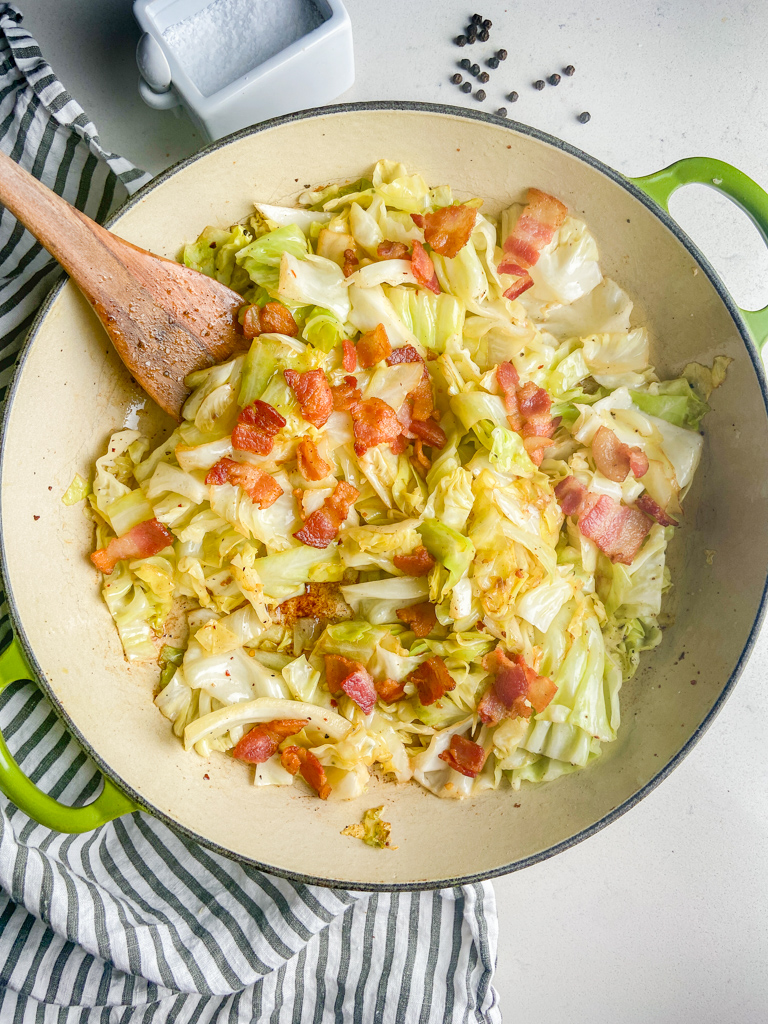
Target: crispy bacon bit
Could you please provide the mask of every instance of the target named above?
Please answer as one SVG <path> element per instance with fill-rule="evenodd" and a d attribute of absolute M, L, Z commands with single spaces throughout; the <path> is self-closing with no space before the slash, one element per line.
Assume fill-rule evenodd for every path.
<path fill-rule="evenodd" d="M 498 268 L 499 272 L 517 274 L 535 265 L 544 247 L 550 242 L 567 215 L 567 208 L 557 199 L 535 188 L 530 188 L 528 194 L 527 204 L 520 216 L 512 233 L 504 242 L 503 247 L 505 256 Z"/>
<path fill-rule="evenodd" d="M 581 510 L 587 495 L 587 490 L 581 482 L 573 476 L 568 476 L 558 483 L 554 490 L 556 499 L 559 503 L 564 514 L 569 515 L 578 514 Z"/>
<path fill-rule="evenodd" d="M 434 405 L 430 375 L 425 364 L 422 376 L 417 386 L 407 395 L 412 406 L 411 415 L 413 420 L 426 421 L 431 417 L 434 410 Z"/>
<path fill-rule="evenodd" d="M 414 239 L 411 263 L 412 272 L 418 283 L 424 287 L 439 295 L 441 291 L 433 262 L 420 241 Z"/>
<path fill-rule="evenodd" d="M 383 443 L 391 443 L 401 434 L 401 425 L 394 410 L 381 399 L 374 397 L 360 402 L 351 409 L 355 439 L 354 450 L 358 456 L 362 456 L 369 449 Z"/>
<path fill-rule="evenodd" d="M 358 490 L 345 481 L 339 481 L 332 495 L 324 500 L 323 505 L 308 516 L 301 530 L 297 531 L 294 536 L 306 545 L 324 549 L 336 538 L 341 527 L 347 518 L 350 509 L 359 496 Z"/>
<path fill-rule="evenodd" d="M 503 719 L 517 717 L 528 718 L 534 713 L 543 711 L 555 695 L 557 687 L 549 678 L 540 676 L 520 657 L 510 660 L 501 648 L 497 648 L 484 658 L 484 667 L 494 675 L 493 683 L 478 705 L 478 715 L 485 724 L 494 725 Z"/>
<path fill-rule="evenodd" d="M 428 575 L 436 563 L 435 560 L 422 544 L 410 552 L 405 554 L 398 554 L 393 557 L 394 566 L 405 574 L 410 576 L 419 577 Z"/>
<path fill-rule="evenodd" d="M 232 433 L 232 445 L 235 450 L 250 451 L 263 455 L 269 454 L 273 447 L 275 436 L 286 423 L 285 419 L 269 404 L 260 400 L 256 400 L 250 405 L 245 407 L 238 416 L 238 422 Z"/>
<path fill-rule="evenodd" d="M 402 433 L 390 444 L 390 448 L 393 453 L 398 456 L 406 450 L 410 442 L 409 437 Z"/>
<path fill-rule="evenodd" d="M 662 526 L 679 526 L 678 521 L 673 518 L 645 491 L 637 499 L 635 503 L 636 507 L 646 514 L 650 516 Z"/>
<path fill-rule="evenodd" d="M 272 301 L 266 303 L 262 309 L 253 304 L 247 308 L 243 318 L 243 332 L 245 337 L 251 339 L 256 337 L 262 333 L 279 333 L 293 337 L 298 334 L 298 327 L 291 312 L 281 303 Z"/>
<path fill-rule="evenodd" d="M 432 464 L 430 460 L 424 452 L 424 443 L 421 439 L 417 439 L 414 444 L 414 451 L 411 457 L 411 462 L 423 478 L 426 478 L 426 474 L 430 469 Z"/>
<path fill-rule="evenodd" d="M 385 239 L 377 247 L 377 255 L 383 260 L 407 258 L 409 252 L 408 247 L 405 243 Z"/>
<path fill-rule="evenodd" d="M 331 792 L 331 787 L 328 783 L 324 768 L 312 751 L 298 746 L 290 746 L 283 750 L 281 756 L 281 764 L 291 775 L 301 774 L 307 784 L 311 786 L 322 800 L 326 800 Z"/>
<path fill-rule="evenodd" d="M 437 624 L 437 619 L 434 606 L 429 601 L 397 610 L 396 614 L 399 620 L 409 625 L 416 637 L 421 638 L 428 636 Z"/>
<path fill-rule="evenodd" d="M 525 448 L 535 465 L 540 465 L 546 448 L 550 447 L 549 439 L 554 435 L 560 423 L 560 418 L 553 418 L 551 414 L 552 400 L 546 390 L 529 381 L 520 386 L 519 376 L 513 364 L 505 361 L 497 366 L 497 381 L 503 393 L 508 421 L 512 429 L 522 434 Z"/>
<path fill-rule="evenodd" d="M 308 422 L 319 428 L 326 423 L 333 409 L 333 396 L 323 369 L 317 368 L 302 373 L 289 369 L 283 371 L 286 380 L 294 392 L 300 406 L 302 415 Z"/>
<path fill-rule="evenodd" d="M 330 693 L 335 694 L 343 691 L 367 714 L 371 714 L 377 698 L 377 692 L 372 678 L 362 663 L 337 655 L 325 655 L 326 682 Z"/>
<path fill-rule="evenodd" d="M 351 411 L 353 407 L 360 403 L 362 396 L 357 384 L 357 378 L 351 375 L 345 377 L 342 383 L 331 387 L 334 411 Z"/>
<path fill-rule="evenodd" d="M 265 509 L 271 506 L 284 492 L 275 479 L 268 473 L 248 463 L 240 463 L 225 457 L 218 461 L 208 472 L 205 481 L 207 485 L 219 485 L 226 483 L 241 487 L 253 503 L 261 509 Z"/>
<path fill-rule="evenodd" d="M 594 496 L 590 494 L 587 506 L 579 516 L 578 525 L 582 534 L 594 541 L 613 563 L 631 564 L 650 529 L 652 521 L 638 508 L 623 506 L 607 495 L 602 495 L 593 502 Z"/>
<path fill-rule="evenodd" d="M 256 764 L 263 763 L 276 753 L 280 742 L 287 738 L 300 732 L 305 726 L 309 724 L 309 720 L 303 719 L 287 720 L 276 720 L 256 726 L 243 736 L 232 751 L 232 756 L 239 760 Z"/>
<path fill-rule="evenodd" d="M 330 474 L 331 467 L 319 454 L 316 444 L 312 439 L 305 437 L 299 443 L 297 450 L 297 465 L 300 473 L 307 481 L 316 481 L 324 479 Z"/>
<path fill-rule="evenodd" d="M 514 264 L 508 263 L 504 263 L 504 273 L 516 277 L 516 281 L 503 292 L 504 297 L 510 300 L 514 300 L 533 286 L 534 282 L 528 271 Z"/>
<path fill-rule="evenodd" d="M 530 381 L 520 386 L 518 393 L 518 401 L 521 414 L 528 423 L 535 417 L 545 416 L 549 417 L 552 401 L 547 391 Z"/>
<path fill-rule="evenodd" d="M 337 654 L 325 654 L 324 660 L 327 688 L 331 694 L 335 695 L 342 691 L 342 682 L 349 676 L 360 670 L 364 670 L 362 663 Z"/>
<path fill-rule="evenodd" d="M 415 685 L 420 702 L 424 706 L 428 706 L 434 703 L 455 687 L 455 683 L 447 669 L 442 658 L 435 655 L 426 660 L 408 675 L 407 680 Z"/>
<path fill-rule="evenodd" d="M 444 760 L 451 768 L 470 778 L 475 778 L 480 772 L 484 766 L 487 756 L 486 752 L 482 746 L 459 735 L 453 735 L 451 739 L 449 748 L 438 755 L 440 759 Z"/>
<path fill-rule="evenodd" d="M 503 393 L 508 420 L 512 429 L 519 432 L 522 428 L 523 422 L 519 407 L 517 392 L 519 385 L 519 376 L 517 370 L 511 362 L 502 362 L 497 367 L 497 381 Z"/>
<path fill-rule="evenodd" d="M 631 470 L 636 477 L 640 477 L 646 473 L 649 465 L 647 457 L 640 447 L 632 447 L 620 441 L 614 432 L 602 425 L 595 434 L 592 443 L 592 453 L 596 467 L 607 479 L 616 482 L 623 482 Z"/>
<path fill-rule="evenodd" d="M 392 703 L 402 698 L 405 695 L 404 684 L 388 678 L 382 681 L 375 681 L 374 685 L 379 698 L 386 703 Z"/>
<path fill-rule="evenodd" d="M 416 214 L 411 214 L 411 218 L 413 222 L 417 227 L 422 228 L 425 226 L 425 219 L 424 215 Z"/>
<path fill-rule="evenodd" d="M 366 332 L 361 336 L 357 343 L 356 353 L 358 362 L 361 368 L 366 369 L 372 367 L 381 360 L 386 359 L 393 352 L 383 324 L 378 324 L 374 330 Z"/>
<path fill-rule="evenodd" d="M 357 361 L 356 348 L 350 339 L 343 339 L 343 353 L 342 368 L 348 373 L 352 373 L 356 370 Z"/>
<path fill-rule="evenodd" d="M 411 424 L 410 430 L 427 444 L 435 448 L 442 449 L 445 445 L 447 441 L 447 436 L 441 427 L 433 421 L 425 421 L 414 419 Z"/>
<path fill-rule="evenodd" d="M 355 271 L 359 265 L 359 261 L 353 249 L 346 249 L 344 252 L 343 272 L 345 277 L 351 276 Z"/>
<path fill-rule="evenodd" d="M 120 537 L 112 538 L 105 548 L 99 549 L 91 554 L 91 560 L 96 567 L 106 575 L 110 575 L 119 561 L 127 559 L 135 559 L 151 557 L 173 543 L 174 537 L 158 519 L 154 518 L 137 524 Z"/>
<path fill-rule="evenodd" d="M 407 363 L 422 362 L 421 357 L 414 347 L 410 345 L 406 345 L 393 349 L 390 354 L 386 359 L 387 365 L 391 366 L 402 363 Z"/>
<path fill-rule="evenodd" d="M 445 207 L 423 217 L 423 224 L 419 224 L 413 215 L 414 223 L 424 227 L 425 240 L 433 250 L 443 256 L 454 258 L 468 241 L 473 231 L 477 215 L 476 208 L 463 205 Z"/>
<path fill-rule="evenodd" d="M 255 305 L 249 305 L 246 309 L 242 322 L 244 336 L 248 339 L 252 339 L 258 336 L 261 332 L 261 328 L 259 314 L 259 307 Z"/>

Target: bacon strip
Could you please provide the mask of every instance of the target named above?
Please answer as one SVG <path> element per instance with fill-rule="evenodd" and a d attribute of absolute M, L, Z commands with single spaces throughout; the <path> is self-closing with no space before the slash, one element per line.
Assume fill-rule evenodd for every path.
<path fill-rule="evenodd" d="M 520 385 L 518 372 L 511 362 L 504 362 L 497 366 L 497 381 L 503 393 L 508 422 L 513 430 L 522 434 L 525 448 L 535 465 L 540 465 L 543 459 L 545 449 L 550 447 L 549 439 L 554 435 L 560 423 L 560 417 L 553 418 L 551 414 L 552 400 L 547 391 L 530 381 Z"/>
<path fill-rule="evenodd" d="M 580 514 L 578 521 L 579 529 L 583 535 L 593 540 L 612 562 L 631 564 L 651 527 L 652 520 L 638 508 L 623 506 L 607 495 L 602 495 L 594 501 L 595 495 L 588 495 L 587 506 Z"/>
<path fill-rule="evenodd" d="M 361 368 L 365 369 L 373 367 L 378 362 L 389 357 L 392 351 L 391 345 L 383 325 L 379 323 L 374 330 L 366 332 L 358 339 L 356 350 L 357 360 Z"/>
<path fill-rule="evenodd" d="M 388 678 L 382 681 L 375 681 L 374 684 L 379 698 L 386 703 L 392 703 L 402 698 L 405 694 L 404 683 Z"/>
<path fill-rule="evenodd" d="M 496 371 L 498 384 L 502 391 L 508 420 L 511 428 L 518 432 L 522 429 L 523 421 L 520 411 L 517 395 L 519 384 L 519 376 L 516 369 L 512 363 L 507 361 L 498 364 Z"/>
<path fill-rule="evenodd" d="M 679 526 L 678 521 L 671 517 L 647 492 L 643 492 L 637 499 L 635 504 L 641 511 L 655 520 L 662 526 Z"/>
<path fill-rule="evenodd" d="M 276 753 L 280 742 L 287 738 L 300 732 L 305 726 L 309 724 L 309 720 L 287 720 L 275 720 L 255 727 L 245 734 L 232 750 L 232 756 L 239 760 L 256 764 L 263 763 Z"/>
<path fill-rule="evenodd" d="M 351 411 L 353 407 L 360 403 L 362 396 L 357 384 L 357 378 L 351 375 L 345 377 L 342 383 L 331 387 L 333 406 L 334 410 L 339 411 Z"/>
<path fill-rule="evenodd" d="M 414 277 L 424 287 L 439 295 L 441 291 L 433 262 L 420 241 L 414 239 L 413 246 L 413 252 L 411 260 L 411 266 Z"/>
<path fill-rule="evenodd" d="M 415 685 L 420 703 L 424 706 L 428 706 L 434 703 L 455 687 L 455 683 L 447 669 L 442 658 L 438 656 L 432 656 L 416 668 L 407 676 L 407 680 Z"/>
<path fill-rule="evenodd" d="M 253 503 L 261 509 L 265 509 L 271 506 L 284 492 L 275 479 L 268 473 L 255 466 L 245 463 L 240 463 L 225 457 L 217 462 L 209 471 L 205 479 L 207 485 L 219 485 L 226 483 L 241 487 Z"/>
<path fill-rule="evenodd" d="M 377 247 L 377 254 L 381 260 L 398 259 L 402 259 L 407 258 L 409 250 L 407 245 L 401 242 L 384 239 Z"/>
<path fill-rule="evenodd" d="M 453 735 L 451 739 L 449 748 L 438 755 L 440 759 L 444 760 L 450 767 L 467 777 L 474 778 L 478 775 L 484 766 L 487 757 L 487 753 L 482 746 L 459 735 Z"/>
<path fill-rule="evenodd" d="M 538 713 L 544 710 L 554 697 L 557 687 L 549 678 L 540 676 L 520 657 L 511 659 L 498 647 L 484 659 L 484 667 L 494 675 L 493 683 L 478 705 L 478 715 L 485 724 L 494 725 L 503 719 L 516 717 L 529 718 L 534 711 Z"/>
<path fill-rule="evenodd" d="M 592 453 L 596 467 L 606 478 L 615 482 L 623 482 L 631 470 L 636 478 L 643 476 L 649 468 L 648 458 L 640 447 L 632 447 L 620 441 L 614 432 L 602 425 L 594 436 L 592 443 Z"/>
<path fill-rule="evenodd" d="M 427 215 L 412 215 L 413 222 L 424 229 L 425 240 L 436 253 L 453 259 L 469 240 L 473 231 L 477 215 L 477 209 L 464 205 L 447 206 Z"/>
<path fill-rule="evenodd" d="M 361 456 L 369 449 L 383 443 L 393 442 L 401 432 L 401 425 L 394 410 L 381 399 L 375 397 L 359 402 L 350 409 L 353 419 L 353 427 L 355 439 L 354 449 L 357 455 Z"/>
<path fill-rule="evenodd" d="M 306 782 L 317 792 L 320 799 L 326 800 L 331 792 L 331 787 L 328 783 L 324 768 L 312 751 L 296 746 L 290 746 L 283 750 L 281 756 L 281 764 L 292 776 L 300 773 Z"/>
<path fill-rule="evenodd" d="M 427 637 L 437 625 L 437 619 L 434 606 L 429 601 L 397 610 L 396 614 L 399 620 L 408 625 L 417 638 Z"/>
<path fill-rule="evenodd" d="M 246 338 L 252 339 L 262 333 L 278 333 L 294 337 L 298 335 L 298 326 L 291 312 L 281 302 L 268 302 L 260 309 L 255 304 L 248 307 L 243 318 L 243 332 Z"/>
<path fill-rule="evenodd" d="M 283 371 L 286 380 L 296 395 L 303 417 L 310 423 L 319 428 L 326 423 L 333 409 L 333 396 L 324 371 L 319 368 L 300 373 L 289 368 Z"/>
<path fill-rule="evenodd" d="M 517 275 L 535 265 L 544 247 L 550 242 L 567 215 L 567 207 L 554 197 L 534 188 L 529 188 L 527 204 L 520 216 L 513 231 L 503 243 L 504 258 L 498 268 L 499 272 Z"/>
<path fill-rule="evenodd" d="M 245 407 L 238 416 L 238 422 L 231 435 L 232 445 L 235 450 L 248 451 L 267 456 L 272 450 L 275 436 L 286 424 L 286 420 L 269 404 L 260 400 L 256 400 L 250 405 Z"/>
<path fill-rule="evenodd" d="M 414 347 L 409 344 L 393 349 L 390 354 L 386 359 L 387 365 L 391 366 L 402 363 L 422 362 L 421 357 Z"/>
<path fill-rule="evenodd" d="M 510 300 L 514 300 L 533 286 L 533 279 L 527 270 L 515 264 L 505 262 L 503 272 L 511 276 L 515 276 L 517 280 L 503 292 L 504 297 Z"/>
<path fill-rule="evenodd" d="M 568 476 L 558 483 L 554 490 L 555 496 L 564 514 L 569 515 L 578 514 L 581 510 L 588 493 L 584 485 L 573 476 Z"/>
<path fill-rule="evenodd" d="M 347 339 L 343 339 L 343 354 L 342 365 L 344 370 L 348 373 L 352 373 L 356 370 L 357 356 L 355 347 L 351 340 Z"/>
<path fill-rule="evenodd" d="M 356 270 L 359 264 L 359 261 L 353 249 L 346 249 L 343 254 L 344 256 L 343 271 L 345 278 L 351 276 Z"/>
<path fill-rule="evenodd" d="M 301 530 L 297 531 L 294 536 L 306 545 L 324 549 L 338 536 L 338 532 L 348 516 L 350 509 L 359 496 L 358 490 L 345 481 L 340 481 L 332 494 L 324 500 L 323 505 L 309 515 Z"/>
<path fill-rule="evenodd" d="M 372 678 L 363 664 L 339 655 L 327 654 L 325 658 L 326 682 L 330 693 L 337 694 L 343 691 L 357 704 L 366 715 L 372 713 L 377 697 L 377 691 Z"/>
<path fill-rule="evenodd" d="M 319 454 L 316 444 L 312 439 L 305 437 L 299 443 L 297 449 L 297 465 L 300 473 L 307 481 L 316 481 L 324 479 L 330 474 L 331 466 Z"/>
<path fill-rule="evenodd" d="M 405 574 L 416 577 L 427 576 L 436 563 L 435 560 L 422 544 L 409 553 L 393 556 L 393 562 L 395 567 Z"/>
<path fill-rule="evenodd" d="M 447 441 L 447 436 L 441 427 L 433 421 L 425 421 L 414 419 L 411 424 L 410 430 L 427 444 L 435 448 L 442 449 L 445 445 Z"/>
<path fill-rule="evenodd" d="M 111 538 L 106 547 L 97 550 L 91 554 L 91 560 L 96 567 L 106 575 L 110 575 L 119 561 L 123 560 L 151 557 L 173 543 L 174 537 L 158 519 L 154 518 L 137 524 L 120 537 Z"/>

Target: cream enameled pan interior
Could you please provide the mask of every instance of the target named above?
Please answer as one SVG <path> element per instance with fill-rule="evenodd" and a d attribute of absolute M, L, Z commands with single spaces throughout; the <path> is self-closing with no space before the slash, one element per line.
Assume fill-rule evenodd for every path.
<path fill-rule="evenodd" d="M 100 578 L 88 560 L 93 534 L 80 506 L 65 508 L 60 497 L 76 471 L 86 475 L 111 431 L 123 425 L 140 397 L 93 315 L 71 283 L 59 293 L 27 352 L 8 419 L 1 484 L 3 543 L 16 620 L 53 697 L 77 734 L 113 776 L 144 804 L 207 842 L 281 872 L 357 886 L 426 884 L 502 871 L 589 830 L 647 786 L 694 736 L 734 672 L 749 640 L 768 569 L 768 442 L 764 401 L 744 343 L 716 288 L 669 229 L 625 189 L 589 164 L 557 147 L 502 126 L 440 112 L 352 109 L 278 124 L 215 149 L 174 173 L 129 208 L 112 227 L 121 237 L 170 257 L 208 224 L 227 225 L 249 214 L 253 200 L 291 203 L 306 184 L 357 177 L 382 156 L 401 160 L 435 184 L 450 182 L 461 194 L 482 196 L 491 213 L 522 197 L 530 184 L 555 194 L 586 220 L 599 242 L 604 270 L 638 300 L 635 319 L 652 330 L 654 360 L 662 375 L 679 371 L 688 360 L 710 361 L 721 352 L 734 358 L 726 383 L 714 396 L 703 461 L 672 560 L 674 624 L 624 692 L 621 738 L 598 765 L 543 787 L 495 792 L 470 802 L 440 801 L 414 785 L 374 784 L 356 803 L 327 803 L 282 789 L 257 790 L 250 784 L 252 770 L 220 754 L 207 761 L 185 751 L 151 701 L 158 670 L 127 665 L 100 593 Z M 398 852 L 375 851 L 338 833 L 365 809 L 384 802 Z M 139 422 L 156 431 L 161 420 L 142 415 Z"/>

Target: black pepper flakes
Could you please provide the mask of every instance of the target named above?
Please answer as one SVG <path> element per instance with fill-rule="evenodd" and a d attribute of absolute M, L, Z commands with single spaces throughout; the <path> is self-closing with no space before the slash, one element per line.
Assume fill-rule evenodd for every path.
<path fill-rule="evenodd" d="M 458 63 L 460 67 L 465 70 L 469 70 L 471 66 L 471 63 L 469 59 L 465 58 Z"/>
<path fill-rule="evenodd" d="M 492 69 L 497 69 L 499 65 L 499 59 L 496 57 L 490 57 L 487 62 L 488 66 Z"/>
<path fill-rule="evenodd" d="M 489 33 L 488 29 L 483 29 L 483 31 L 479 33 L 478 38 L 483 42 L 487 42 L 489 39 Z"/>
<path fill-rule="evenodd" d="M 483 102 L 486 98 L 486 94 L 484 90 L 480 89 L 475 92 L 475 98 L 479 101 Z"/>
<path fill-rule="evenodd" d="M 557 86 L 561 80 L 560 74 L 554 73 L 548 79 L 549 84 L 553 86 Z"/>
<path fill-rule="evenodd" d="M 578 115 L 577 119 L 580 123 L 584 124 L 590 121 L 591 117 L 591 113 L 584 111 Z"/>
<path fill-rule="evenodd" d="M 575 72 L 575 68 L 573 65 L 569 65 L 562 70 L 564 74 L 569 77 L 573 76 Z"/>
<path fill-rule="evenodd" d="M 510 102 L 515 102 L 518 100 L 519 96 L 517 92 L 513 91 L 509 93 L 507 97 Z"/>
<path fill-rule="evenodd" d="M 456 73 L 452 76 L 451 81 L 455 84 L 459 85 L 463 82 L 463 77 L 460 73 Z"/>
<path fill-rule="evenodd" d="M 499 107 L 497 111 L 497 115 L 503 118 L 507 117 L 507 108 L 503 107 Z"/>
<path fill-rule="evenodd" d="M 467 42 L 467 38 L 463 35 L 459 35 L 455 40 L 456 45 L 460 47 L 464 47 Z"/>
<path fill-rule="evenodd" d="M 468 82 L 464 82 L 461 86 L 461 90 L 463 93 L 467 93 L 471 92 L 472 87 L 470 83 Z"/>
<path fill-rule="evenodd" d="M 479 82 L 485 84 L 490 80 L 490 75 L 486 72 L 482 72 L 477 76 Z"/>
<path fill-rule="evenodd" d="M 497 51 L 496 56 L 500 61 L 506 60 L 508 55 L 507 51 L 505 49 L 501 49 Z"/>
<path fill-rule="evenodd" d="M 482 21 L 482 25 L 485 30 L 489 30 L 492 26 L 492 22 L 490 19 L 486 19 Z"/>
<path fill-rule="evenodd" d="M 473 64 L 470 69 L 470 71 L 473 76 L 477 76 L 480 72 L 480 68 L 478 64 Z"/>
<path fill-rule="evenodd" d="M 543 90 L 545 86 L 545 82 L 542 80 L 537 80 L 532 83 L 534 88 L 539 91 Z"/>

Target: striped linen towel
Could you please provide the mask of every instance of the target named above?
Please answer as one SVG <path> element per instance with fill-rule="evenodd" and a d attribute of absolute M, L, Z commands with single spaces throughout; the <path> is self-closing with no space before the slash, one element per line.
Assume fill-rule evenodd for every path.
<path fill-rule="evenodd" d="M 0 1022 L 62 1024 L 150 1023 L 325 1022 L 497 1022 L 501 1020 L 492 984 L 498 936 L 494 895 L 489 883 L 422 893 L 355 893 L 296 884 L 231 861 L 182 838 L 146 814 L 136 812 L 85 835 L 61 835 L 35 824 L 0 794 Z M 58 82 L 12 4 L 0 2 L 0 147 L 54 190 L 99 221 L 149 178 L 126 160 L 104 151 L 94 125 Z M 0 727 L 24 771 L 45 791 L 72 805 L 87 803 L 99 786 L 99 776 L 32 682 L 9 687 L 0 697 Z M 4 394 L 28 326 L 60 271 L 40 245 L 4 210 L 0 219 L 0 388 Z M 10 639 L 7 604 L 0 604 L 0 648 Z"/>

